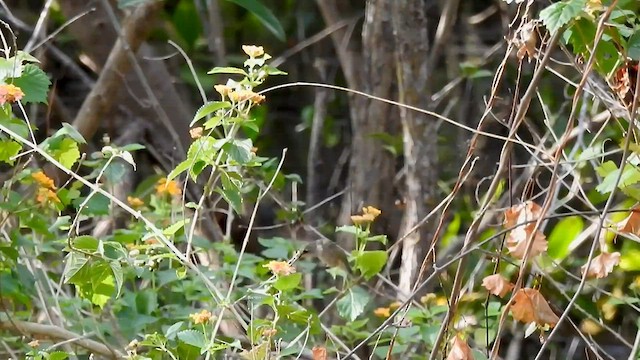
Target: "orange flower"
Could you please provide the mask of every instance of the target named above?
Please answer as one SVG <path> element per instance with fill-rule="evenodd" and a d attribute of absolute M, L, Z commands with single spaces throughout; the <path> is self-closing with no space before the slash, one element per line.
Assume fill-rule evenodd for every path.
<path fill-rule="evenodd" d="M 49 189 L 43 187 L 39 187 L 37 192 L 36 195 L 36 201 L 43 205 L 49 202 L 57 203 L 61 203 L 61 202 L 56 193 L 53 191 Z"/>
<path fill-rule="evenodd" d="M 152 245 L 159 244 L 159 242 L 155 237 L 152 237 L 145 239 L 144 242 L 146 245 Z"/>
<path fill-rule="evenodd" d="M 368 206 L 363 208 L 363 214 L 373 216 L 374 219 L 380 215 L 381 215 L 382 211 L 372 206 Z"/>
<path fill-rule="evenodd" d="M 375 309 L 374 312 L 373 312 L 375 316 L 383 318 L 387 318 L 391 316 L 391 309 L 387 307 L 382 307 Z"/>
<path fill-rule="evenodd" d="M 143 206 L 144 204 L 143 200 L 137 197 L 127 196 L 127 200 L 128 204 L 134 208 L 137 208 Z"/>
<path fill-rule="evenodd" d="M 260 56 L 264 54 L 264 50 L 262 46 L 247 45 L 243 45 L 242 48 L 245 53 L 252 58 L 254 58 Z"/>
<path fill-rule="evenodd" d="M 32 174 L 31 177 L 43 188 L 54 190 L 56 190 L 56 187 L 53 180 L 47 176 L 44 172 L 40 171 L 37 172 Z"/>
<path fill-rule="evenodd" d="M 205 324 L 211 320 L 213 316 L 211 312 L 205 309 L 204 309 L 198 313 L 194 313 L 189 315 L 190 318 L 196 325 L 201 324 Z"/>
<path fill-rule="evenodd" d="M 159 179 L 157 183 L 155 188 L 158 195 L 167 194 L 173 196 L 177 196 L 181 195 L 181 190 L 177 182 L 173 180 L 169 181 L 164 177 Z"/>
<path fill-rule="evenodd" d="M 12 84 L 0 84 L 0 106 L 1 106 L 8 102 L 11 103 L 21 100 L 24 94 L 20 88 Z"/>
<path fill-rule="evenodd" d="M 284 261 L 273 261 L 273 260 L 263 266 L 271 271 L 274 275 L 279 276 L 286 276 L 295 273 L 296 269 L 288 263 Z"/>

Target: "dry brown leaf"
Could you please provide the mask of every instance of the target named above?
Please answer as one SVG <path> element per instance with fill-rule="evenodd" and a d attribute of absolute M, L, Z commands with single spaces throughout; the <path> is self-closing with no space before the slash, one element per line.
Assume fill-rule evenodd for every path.
<path fill-rule="evenodd" d="M 613 253 L 603 253 L 593 258 L 587 272 L 587 277 L 600 279 L 605 278 L 608 274 L 612 272 L 614 267 L 620 262 L 620 257 L 621 255 L 618 251 Z M 586 264 L 581 267 L 583 275 L 586 269 Z"/>
<path fill-rule="evenodd" d="M 448 355 L 446 360 L 472 360 L 474 359 L 471 348 L 468 345 L 459 335 L 458 335 L 453 338 L 452 343 L 451 350 Z"/>
<path fill-rule="evenodd" d="M 640 207 L 632 209 L 632 210 L 628 217 L 621 221 L 618 225 L 618 230 L 622 233 L 626 233 L 633 234 L 640 237 Z"/>
<path fill-rule="evenodd" d="M 508 281 L 503 277 L 499 274 L 495 274 L 486 277 L 483 279 L 482 284 L 490 293 L 500 297 L 504 297 L 507 293 L 511 291 L 514 285 Z"/>
<path fill-rule="evenodd" d="M 535 22 L 531 21 L 529 23 L 525 24 L 520 28 L 514 41 L 514 42 L 518 49 L 517 56 L 519 60 L 523 59 L 526 54 L 529 61 L 535 57 L 537 41 L 537 35 L 535 31 Z"/>
<path fill-rule="evenodd" d="M 312 359 L 315 360 L 327 360 L 327 350 L 325 347 L 321 346 L 314 346 L 312 349 Z"/>
<path fill-rule="evenodd" d="M 530 223 L 524 225 L 523 223 L 527 222 L 531 222 L 536 220 L 540 217 L 542 208 L 539 205 L 532 201 L 528 201 L 521 204 L 515 205 L 507 209 L 504 214 L 505 218 L 504 225 L 506 228 L 510 228 L 518 224 L 523 224 L 522 226 L 530 225 Z"/>
<path fill-rule="evenodd" d="M 510 232 L 506 242 L 506 246 L 512 256 L 518 259 L 523 259 L 524 257 L 528 242 L 529 235 L 533 229 L 533 226 L 522 226 Z M 531 248 L 529 257 L 532 258 L 546 251 L 548 247 L 548 243 L 544 234 L 537 230 L 535 234 L 531 240 L 533 244 Z"/>
<path fill-rule="evenodd" d="M 512 315 L 515 320 L 525 323 L 535 322 L 538 326 L 543 327 L 547 325 L 552 328 L 556 325 L 559 319 L 557 315 L 552 310 L 546 300 L 538 290 L 530 288 L 523 289 L 520 289 L 513 298 L 513 303 L 510 309 Z"/>

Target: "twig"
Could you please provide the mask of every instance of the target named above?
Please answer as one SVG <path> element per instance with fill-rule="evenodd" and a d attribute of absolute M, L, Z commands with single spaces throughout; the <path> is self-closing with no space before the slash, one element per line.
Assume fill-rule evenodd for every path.
<path fill-rule="evenodd" d="M 123 354 L 117 350 L 113 349 L 107 345 L 93 340 L 84 338 L 83 336 L 61 328 L 54 325 L 46 325 L 30 322 L 13 320 L 13 322 L 4 321 L 0 321 L 0 328 L 11 331 L 15 331 L 23 333 L 27 333 L 33 335 L 44 336 L 64 340 L 73 340 L 73 343 L 90 351 L 113 359 L 119 359 L 124 358 Z"/>

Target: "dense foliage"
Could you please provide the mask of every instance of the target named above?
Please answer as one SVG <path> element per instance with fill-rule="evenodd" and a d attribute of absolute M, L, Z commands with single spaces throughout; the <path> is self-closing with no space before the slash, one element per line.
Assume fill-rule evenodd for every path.
<path fill-rule="evenodd" d="M 350 47 L 316 46 L 293 65 L 285 63 L 302 41 L 285 51 L 297 25 L 306 31 L 323 29 L 316 10 L 303 5 L 252 0 L 190 1 L 119 0 L 71 17 L 76 2 L 41 2 L 33 30 L 15 15 L 30 12 L 17 4 L 4 5 L 0 80 L 0 354 L 6 358 L 55 359 L 118 358 L 137 359 L 424 358 L 449 360 L 551 358 L 639 358 L 640 240 L 640 148 L 636 123 L 640 101 L 640 5 L 634 0 L 564 0 L 548 4 L 522 0 L 462 3 L 459 22 L 480 22 L 473 6 L 484 5 L 501 37 L 482 61 L 445 20 L 423 30 L 443 58 L 421 59 L 405 47 L 411 39 L 395 37 L 388 94 L 373 85 L 371 94 L 348 88 L 369 75 L 378 57 L 367 57 L 367 36 L 387 30 L 398 36 L 414 18 L 446 18 L 458 12 L 455 5 L 443 5 L 438 17 L 430 14 L 423 1 L 406 2 L 421 10 L 414 13 L 391 1 L 371 0 L 364 5 L 317 0 L 320 14 L 333 33 L 362 25 L 361 73 L 354 72 L 360 64 L 347 63 Z M 104 53 L 82 34 L 58 32 L 99 11 L 114 30 L 113 42 Z M 165 69 L 166 57 L 144 51 L 167 40 L 175 54 Z M 355 8 L 356 18 L 341 24 L 326 11 Z M 186 120 L 171 115 L 182 111 L 179 96 L 198 100 Z M 441 25 L 465 52 L 464 58 L 443 44 Z M 182 80 L 180 87 L 158 74 L 169 69 Z M 430 91 L 422 93 L 423 72 L 430 72 Z M 83 80 L 91 85 L 72 95 L 55 92 L 76 91 Z M 216 28 L 215 18 L 228 24 L 227 33 Z M 312 52 L 331 55 L 311 63 Z M 295 112 L 295 123 L 276 119 Z M 370 23 L 388 8 L 391 17 Z M 50 23 L 51 36 L 41 34 L 43 23 Z M 398 124 L 382 115 L 394 110 Z M 66 65 L 75 76 L 60 75 Z M 151 31 L 153 20 L 163 25 Z"/>

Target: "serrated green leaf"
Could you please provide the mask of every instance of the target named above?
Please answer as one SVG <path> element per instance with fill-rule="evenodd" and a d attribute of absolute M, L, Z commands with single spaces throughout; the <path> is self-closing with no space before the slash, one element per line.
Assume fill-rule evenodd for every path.
<path fill-rule="evenodd" d="M 560 29 L 583 12 L 587 0 L 567 0 L 555 3 L 542 10 L 539 15 L 543 23 L 550 33 L 555 34 Z"/>
<path fill-rule="evenodd" d="M 15 141 L 11 140 L 2 140 L 0 143 L 0 162 L 4 162 L 10 165 L 14 164 L 15 160 L 11 160 L 14 156 L 18 155 L 22 148 L 21 144 Z"/>
<path fill-rule="evenodd" d="M 212 101 L 205 104 L 198 109 L 194 117 L 189 126 L 193 126 L 197 121 L 213 113 L 218 110 L 227 108 L 231 107 L 231 103 L 226 101 Z"/>
<path fill-rule="evenodd" d="M 112 273 L 114 277 L 116 288 L 116 293 L 115 297 L 117 298 L 120 296 L 124 281 L 124 276 L 123 272 L 122 267 L 119 261 L 111 261 L 110 260 L 109 265 L 112 271 Z"/>
<path fill-rule="evenodd" d="M 178 339 L 186 344 L 194 346 L 200 349 L 204 348 L 206 346 L 206 342 L 203 333 L 199 331 L 195 330 L 183 330 L 177 334 Z"/>
<path fill-rule="evenodd" d="M 51 156 L 63 165 L 66 169 L 71 169 L 80 157 L 80 153 L 78 145 L 79 144 L 70 138 L 66 138 L 57 143 L 57 149 L 51 149 Z"/>
<path fill-rule="evenodd" d="M 65 267 L 63 273 L 64 280 L 67 284 L 88 262 L 88 258 L 83 254 L 75 252 L 71 252 L 66 256 L 65 263 L 66 261 Z"/>
<path fill-rule="evenodd" d="M 283 27 L 275 16 L 270 10 L 257 0 L 228 0 L 246 9 L 257 17 L 267 29 L 273 33 L 279 40 L 284 41 L 285 39 L 285 33 Z"/>
<path fill-rule="evenodd" d="M 47 96 L 51 82 L 46 74 L 38 67 L 32 64 L 25 64 L 21 76 L 13 79 L 13 84 L 19 87 L 25 94 L 21 101 L 24 103 L 42 103 L 47 104 Z"/>
<path fill-rule="evenodd" d="M 302 273 L 295 273 L 289 275 L 283 276 L 279 276 L 275 282 L 273 286 L 279 291 L 284 292 L 297 288 L 300 283 L 302 279 Z"/>
<path fill-rule="evenodd" d="M 355 266 L 365 278 L 367 280 L 371 279 L 374 276 L 380 272 L 386 263 L 387 259 L 387 255 L 386 251 L 380 250 L 374 251 L 365 251 L 359 254 L 355 254 Z"/>
<path fill-rule="evenodd" d="M 364 310 L 370 299 L 370 295 L 364 290 L 360 287 L 356 286 L 348 290 L 346 294 L 339 300 L 337 301 L 336 305 L 340 316 L 350 321 L 354 321 L 358 316 L 364 312 Z"/>
<path fill-rule="evenodd" d="M 240 164 L 245 164 L 250 161 L 253 155 L 251 151 L 253 145 L 250 139 L 239 140 L 234 138 L 233 140 L 224 144 L 223 148 L 227 153 L 230 158 Z"/>
<path fill-rule="evenodd" d="M 99 246 L 99 240 L 93 236 L 87 235 L 81 235 L 83 236 L 78 236 L 72 239 L 72 243 L 74 248 L 87 252 L 93 253 L 97 251 Z"/>

